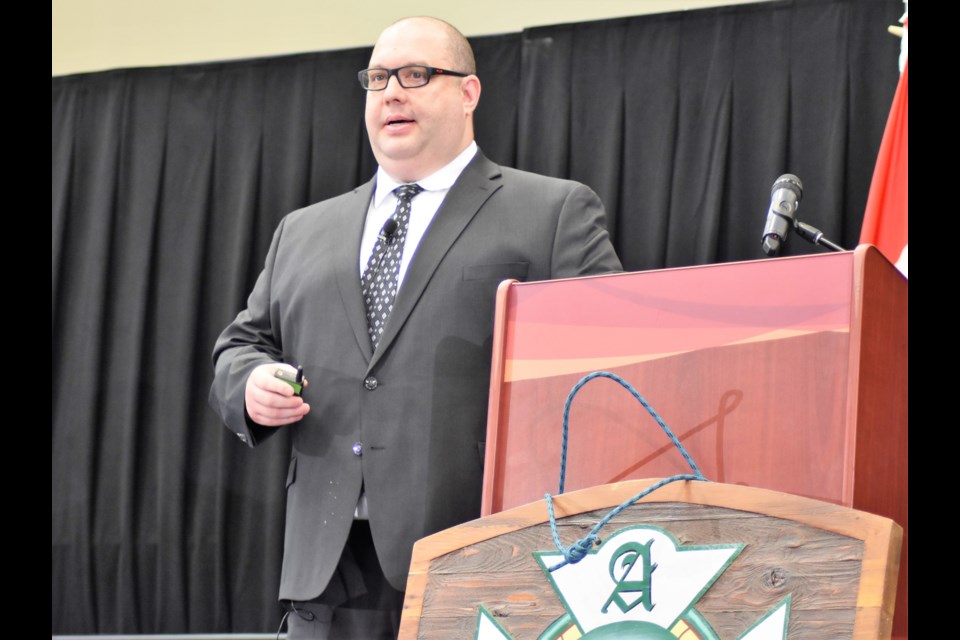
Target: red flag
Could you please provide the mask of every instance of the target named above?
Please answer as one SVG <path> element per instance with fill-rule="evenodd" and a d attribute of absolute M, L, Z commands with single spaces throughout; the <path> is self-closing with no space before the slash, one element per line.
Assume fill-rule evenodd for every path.
<path fill-rule="evenodd" d="M 906 275 L 907 270 L 908 221 L 908 66 L 905 60 L 880 148 L 866 207 L 860 242 L 874 245 Z"/>

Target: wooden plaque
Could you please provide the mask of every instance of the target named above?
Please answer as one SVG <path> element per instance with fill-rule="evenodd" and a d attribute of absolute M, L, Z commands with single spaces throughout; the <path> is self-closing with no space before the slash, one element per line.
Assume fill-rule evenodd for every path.
<path fill-rule="evenodd" d="M 598 535 L 611 545 L 633 529 L 663 531 L 674 539 L 679 553 L 738 545 L 738 550 L 708 586 L 670 626 L 669 633 L 682 640 L 747 638 L 771 612 L 787 603 L 784 624 L 787 639 L 890 638 L 902 529 L 889 519 L 829 503 L 768 490 L 716 483 L 683 481 L 666 485 L 629 507 L 602 528 Z M 488 637 L 537 640 L 575 640 L 585 633 L 570 614 L 572 598 L 555 587 L 543 558 L 556 553 L 544 500 L 465 523 L 421 540 L 415 545 L 399 638 L 425 640 Z M 561 542 L 566 546 L 580 538 L 613 509 L 656 481 L 636 480 L 585 489 L 553 498 Z M 667 585 L 669 565 L 663 561 L 650 575 L 654 606 L 669 607 Z M 615 570 L 604 565 L 599 574 L 600 586 L 586 590 L 602 598 L 617 586 Z M 483 616 L 488 627 L 503 635 L 477 635 Z M 603 626 L 586 630 L 586 636 L 606 637 Z M 604 543 L 595 548 L 599 564 Z"/>

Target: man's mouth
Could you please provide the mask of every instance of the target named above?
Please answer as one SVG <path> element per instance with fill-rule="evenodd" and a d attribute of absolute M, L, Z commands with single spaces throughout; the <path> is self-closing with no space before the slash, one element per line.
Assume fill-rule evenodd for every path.
<path fill-rule="evenodd" d="M 401 117 L 391 117 L 386 120 L 385 126 L 396 126 L 413 123 L 414 120 Z"/>

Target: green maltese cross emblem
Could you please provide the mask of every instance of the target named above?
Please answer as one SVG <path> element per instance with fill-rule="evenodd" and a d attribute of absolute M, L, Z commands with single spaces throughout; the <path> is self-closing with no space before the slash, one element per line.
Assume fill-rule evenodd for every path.
<path fill-rule="evenodd" d="M 693 546 L 679 546 L 671 534 L 657 527 L 636 526 L 621 529 L 578 562 L 549 570 L 565 560 L 560 552 L 538 552 L 534 554 L 567 612 L 543 630 L 537 640 L 722 640 L 695 607 L 696 603 L 742 551 L 744 544 Z M 785 640 L 791 599 L 789 595 L 735 640 Z M 481 606 L 478 615 L 475 640 L 514 640 L 485 607 Z"/>

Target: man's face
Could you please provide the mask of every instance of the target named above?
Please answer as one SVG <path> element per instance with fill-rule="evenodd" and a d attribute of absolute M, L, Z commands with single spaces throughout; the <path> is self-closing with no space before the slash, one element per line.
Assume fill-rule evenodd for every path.
<path fill-rule="evenodd" d="M 400 86 L 396 76 L 391 77 L 385 90 L 367 92 L 365 116 L 367 129 L 373 152 L 379 164 L 395 179 L 408 182 L 419 180 L 442 168 L 461 152 L 473 140 L 472 113 L 479 97 L 479 80 L 474 76 L 463 78 L 434 75 L 426 86 L 408 89 Z M 424 65 L 462 72 L 455 67 L 449 41 L 443 29 L 430 21 L 414 19 L 397 23 L 384 31 L 374 48 L 368 67 L 392 69 L 408 65 Z"/>

